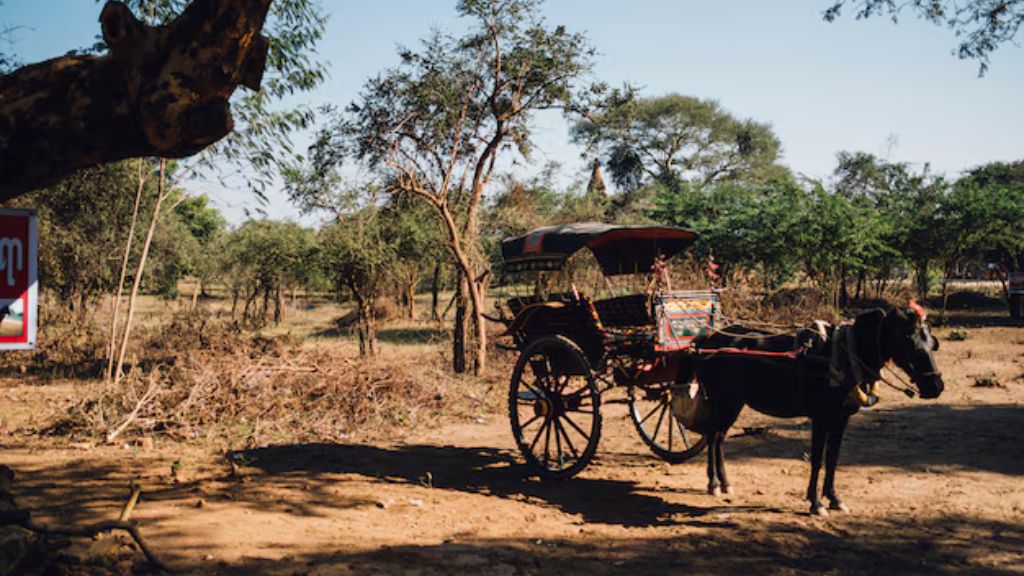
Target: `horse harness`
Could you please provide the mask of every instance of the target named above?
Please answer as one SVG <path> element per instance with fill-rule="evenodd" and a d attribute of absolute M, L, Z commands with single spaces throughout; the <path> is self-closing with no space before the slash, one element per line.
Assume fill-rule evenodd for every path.
<path fill-rule="evenodd" d="M 902 386 L 894 384 L 888 380 L 877 370 L 867 364 L 858 352 L 857 348 L 853 321 L 847 321 L 833 328 L 829 323 L 819 320 L 804 328 L 813 336 L 820 338 L 822 343 L 829 343 L 829 356 L 825 358 L 809 353 L 814 346 L 813 338 L 801 343 L 792 350 L 784 351 L 753 350 L 735 347 L 727 347 L 697 350 L 703 356 L 713 356 L 722 354 L 761 358 L 767 361 L 787 359 L 796 361 L 794 368 L 797 372 L 797 382 L 803 398 L 806 384 L 804 361 L 828 362 L 828 379 L 830 388 L 841 388 L 849 379 L 853 380 L 851 395 L 855 395 L 857 408 L 872 406 L 877 403 L 877 384 L 878 380 L 910 397 L 915 395 L 914 389 L 895 373 Z M 761 337 L 747 334 L 731 334 L 725 328 L 715 331 L 738 338 L 756 338 Z M 881 357 L 882 327 L 880 323 L 876 335 L 876 349 Z"/>

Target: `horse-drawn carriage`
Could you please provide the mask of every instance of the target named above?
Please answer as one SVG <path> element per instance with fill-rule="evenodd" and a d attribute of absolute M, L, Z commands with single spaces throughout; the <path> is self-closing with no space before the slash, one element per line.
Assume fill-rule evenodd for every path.
<path fill-rule="evenodd" d="M 846 510 L 833 485 L 840 444 L 850 415 L 873 402 L 873 389 L 885 365 L 892 362 L 907 374 L 922 398 L 937 398 L 944 387 L 932 353 L 939 346 L 928 330 L 925 310 L 912 301 L 907 308 L 870 309 L 837 327 L 818 322 L 807 329 L 775 334 L 739 326 L 722 329 L 718 296 L 715 290 L 671 290 L 666 261 L 690 247 L 698 235 L 684 228 L 577 223 L 542 228 L 503 241 L 504 273 L 533 272 L 537 278 L 529 295 L 507 299 L 502 319 L 519 355 L 512 374 L 508 400 L 512 430 L 517 445 L 529 465 L 543 478 L 571 478 L 591 461 L 600 439 L 602 394 L 615 387 L 624 387 L 630 416 L 642 440 L 657 455 L 672 463 L 685 461 L 708 447 L 708 491 L 713 494 L 730 491 L 720 445 L 744 406 L 778 417 L 809 417 L 812 423 L 811 474 L 808 496 L 813 514 L 828 515 L 818 491 L 818 472 L 825 461 L 824 493 L 832 508 Z M 553 289 L 550 275 L 574 269 L 566 263 L 585 246 L 593 254 L 606 283 L 613 276 L 650 277 L 640 290 L 595 300 L 582 293 L 571 279 L 559 289 Z M 914 396 L 910 384 L 899 389 Z"/>
<path fill-rule="evenodd" d="M 512 375 L 509 396 L 510 420 L 517 445 L 530 466 L 542 477 L 567 479 L 586 467 L 596 451 L 601 431 L 601 395 L 613 387 L 624 387 L 630 416 L 642 440 L 658 456 L 672 463 L 688 460 L 705 448 L 705 440 L 672 415 L 672 391 L 679 365 L 695 338 L 714 326 L 719 312 L 719 298 L 714 290 L 670 290 L 664 262 L 690 247 L 698 235 L 693 231 L 675 227 L 619 226 L 596 223 L 577 223 L 540 228 L 525 235 L 503 240 L 504 273 L 530 272 L 541 276 L 561 273 L 571 255 L 588 247 L 605 278 L 625 275 L 654 276 L 644 291 L 594 300 L 571 283 L 566 291 L 549 291 L 536 282 L 530 295 L 511 298 L 505 302 L 507 331 L 520 355 Z"/>

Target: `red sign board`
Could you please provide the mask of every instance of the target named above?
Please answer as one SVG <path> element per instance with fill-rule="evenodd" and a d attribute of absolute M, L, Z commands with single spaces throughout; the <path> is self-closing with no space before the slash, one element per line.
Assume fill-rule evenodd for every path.
<path fill-rule="evenodd" d="M 37 221 L 35 212 L 31 210 L 0 210 L 0 349 L 29 349 L 35 346 L 38 306 L 37 260 L 38 256 Z"/>

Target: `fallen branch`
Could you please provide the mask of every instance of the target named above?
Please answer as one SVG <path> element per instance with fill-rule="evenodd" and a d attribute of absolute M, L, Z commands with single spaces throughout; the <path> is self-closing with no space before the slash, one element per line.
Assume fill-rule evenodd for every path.
<path fill-rule="evenodd" d="M 142 408 L 155 394 L 158 371 L 154 370 L 150 377 L 149 386 L 132 411 L 124 421 L 115 429 L 106 435 L 106 439 L 108 443 L 112 442 L 135 420 Z"/>
<path fill-rule="evenodd" d="M 120 530 L 128 533 L 148 561 L 156 568 L 164 572 L 170 572 L 169 568 L 155 556 L 134 524 L 128 521 L 112 520 L 102 521 L 79 527 L 70 527 L 56 528 L 34 521 L 30 517 L 23 521 L 14 523 L 30 531 L 43 534 L 71 537 L 78 537 L 91 538 L 103 533 L 116 530 Z"/>
<path fill-rule="evenodd" d="M 17 506 L 10 490 L 13 483 L 14 473 L 9 467 L 0 464 L 0 500 L 12 507 L 0 510 L 0 526 L 18 526 L 36 534 L 73 537 L 91 538 L 103 533 L 119 530 L 128 533 L 151 565 L 163 572 L 171 572 L 165 563 L 160 561 L 147 544 L 136 526 L 129 519 L 141 494 L 141 487 L 135 482 L 130 483 L 130 494 L 121 511 L 117 520 L 105 520 L 78 527 L 55 527 L 32 520 L 31 511 Z"/>

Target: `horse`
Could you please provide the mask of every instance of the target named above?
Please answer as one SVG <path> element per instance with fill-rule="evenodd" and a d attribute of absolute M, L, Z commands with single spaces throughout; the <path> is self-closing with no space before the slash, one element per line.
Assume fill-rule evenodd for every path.
<path fill-rule="evenodd" d="M 716 496 L 733 493 L 724 466 L 722 443 L 726 433 L 735 422 L 744 406 L 772 416 L 785 418 L 810 417 L 812 422 L 811 473 L 807 494 L 812 515 L 828 516 L 828 510 L 850 511 L 836 492 L 835 477 L 843 435 L 852 415 L 878 399 L 872 393 L 881 368 L 891 360 L 908 375 L 922 398 L 938 398 L 945 387 L 932 355 L 939 345 L 929 332 L 924 309 L 912 301 L 909 308 L 874 309 L 857 315 L 852 323 L 829 329 L 832 334 L 823 334 L 821 325 L 793 336 L 768 335 L 754 330 L 738 327 L 700 337 L 694 342 L 698 353 L 691 356 L 690 368 L 682 370 L 679 381 L 691 381 L 695 375 L 708 405 L 708 418 L 702 429 L 708 440 L 708 492 Z M 823 458 L 825 462 L 823 494 L 830 502 L 827 509 L 818 494 L 818 481 Z"/>

